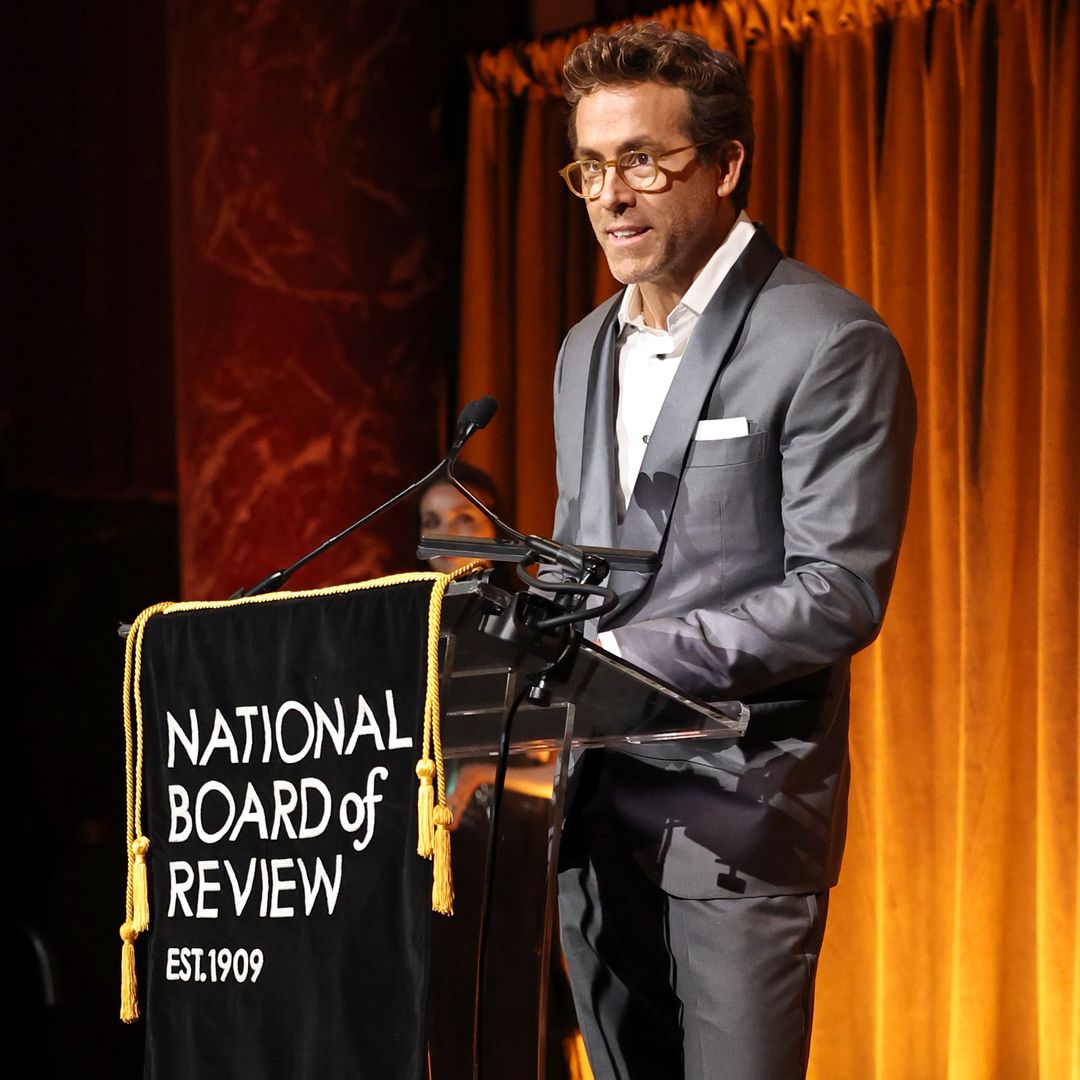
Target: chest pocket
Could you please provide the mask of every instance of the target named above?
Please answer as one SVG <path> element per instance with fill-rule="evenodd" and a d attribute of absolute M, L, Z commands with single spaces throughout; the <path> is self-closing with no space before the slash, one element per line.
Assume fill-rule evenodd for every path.
<path fill-rule="evenodd" d="M 687 468 L 694 468 L 724 466 L 760 461 L 765 457 L 768 432 L 760 431 L 744 436 L 726 439 L 702 440 L 695 440 L 691 447 L 687 462 Z"/>

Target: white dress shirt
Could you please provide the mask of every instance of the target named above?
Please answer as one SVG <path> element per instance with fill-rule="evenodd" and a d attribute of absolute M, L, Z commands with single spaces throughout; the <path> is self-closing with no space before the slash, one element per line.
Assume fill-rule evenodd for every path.
<path fill-rule="evenodd" d="M 616 342 L 618 381 L 616 428 L 619 481 L 617 511 L 621 522 L 631 497 L 648 442 L 682 356 L 700 317 L 725 277 L 754 235 L 755 226 L 743 211 L 724 240 L 668 316 L 665 328 L 652 328 L 645 323 L 640 287 L 635 283 L 625 290 L 618 315 L 619 332 Z"/>
<path fill-rule="evenodd" d="M 741 212 L 728 234 L 668 316 L 665 328 L 652 328 L 645 323 L 642 298 L 639 286 L 635 284 L 626 289 L 619 310 L 619 331 L 616 343 L 618 382 L 617 409 L 615 425 L 619 481 L 617 512 L 621 523 L 631 498 L 647 445 L 680 361 L 701 315 L 731 268 L 755 234 L 755 227 L 745 212 Z M 598 636 L 598 644 L 617 655 L 621 654 L 612 633 L 605 631 Z"/>

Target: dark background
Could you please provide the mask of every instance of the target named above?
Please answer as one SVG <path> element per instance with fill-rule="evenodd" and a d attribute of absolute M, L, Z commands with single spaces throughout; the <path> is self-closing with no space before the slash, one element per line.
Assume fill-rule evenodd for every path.
<path fill-rule="evenodd" d="M 9 791 L 13 795 L 16 856 L 10 878 L 16 955 L 9 984 L 15 997 L 16 1076 L 135 1076 L 141 1067 L 141 1027 L 121 1025 L 118 1015 L 119 924 L 123 919 L 124 871 L 121 697 L 122 650 L 115 627 L 154 601 L 180 596 L 174 294 L 170 133 L 170 59 L 174 30 L 191 13 L 185 2 L 102 0 L 80 4 L 40 0 L 5 7 L 4 70 L 7 141 L 2 305 L 3 383 L 0 398 L 0 468 L 4 490 L 2 525 L 6 610 L 2 646 L 9 668 L 6 719 L 13 733 Z M 429 20 L 421 3 L 407 15 L 411 35 L 437 34 L 442 66 L 431 74 L 441 106 L 434 119 L 445 154 L 430 164 L 454 192 L 440 218 L 451 233 L 445 278 L 431 304 L 448 353 L 431 377 L 440 381 L 444 414 L 457 411 L 452 391 L 458 288 L 457 268 L 469 53 L 585 23 L 610 21 L 650 7 L 625 1 L 508 3 L 490 1 L 455 6 L 453 20 Z M 448 420 L 432 414 L 415 434 L 435 449 Z M 408 88 L 396 87 L 386 106 L 410 118 Z"/>

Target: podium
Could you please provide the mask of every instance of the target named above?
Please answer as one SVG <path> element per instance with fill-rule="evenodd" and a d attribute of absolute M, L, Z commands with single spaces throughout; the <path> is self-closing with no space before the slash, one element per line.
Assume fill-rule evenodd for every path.
<path fill-rule="evenodd" d="M 557 755 L 547 821 L 546 871 L 543 875 L 542 933 L 537 959 L 536 1076 L 541 1080 L 548 1076 L 547 1047 L 548 1006 L 551 981 L 550 961 L 555 930 L 558 857 L 568 778 L 576 750 L 688 739 L 731 740 L 746 734 L 750 709 L 737 702 L 708 703 L 686 696 L 672 686 L 582 639 L 560 680 L 547 683 L 551 702 L 540 705 L 524 701 L 515 717 L 509 745 L 513 752 L 552 751 Z M 483 631 L 485 620 L 508 618 L 516 596 L 480 578 L 452 583 L 443 602 L 440 663 L 443 755 L 448 759 L 484 758 L 496 755 L 507 713 L 523 686 L 546 666 L 545 659 Z M 498 1075 L 487 1069 L 484 1076 Z"/>
<path fill-rule="evenodd" d="M 550 801 L 529 799 L 531 820 L 517 854 L 527 854 L 539 897 L 527 952 L 536 960 L 537 1005 L 512 1017 L 515 1034 L 546 1033 L 549 969 L 560 831 L 572 754 L 577 749 L 676 739 L 734 739 L 745 733 L 749 711 L 741 705 L 700 703 L 562 629 L 552 636 L 516 617 L 529 594 L 511 594 L 480 578 L 451 584 L 434 624 L 436 575 L 413 574 L 315 591 L 245 599 L 153 605 L 133 623 L 125 668 L 125 768 L 128 804 L 124 1019 L 134 1019 L 134 937 L 144 933 L 147 1076 L 192 1080 L 206 1074 L 252 1077 L 289 1076 L 290 1062 L 302 1060 L 309 1075 L 346 1077 L 360 1060 L 371 1077 L 416 1076 L 423 1053 L 433 863 L 417 857 L 417 760 L 425 718 L 436 706 L 430 658 L 441 644 L 442 750 L 449 760 L 494 754 L 510 708 L 539 677 L 546 678 L 547 693 L 517 709 L 512 744 L 517 750 L 555 750 L 557 761 Z M 529 1065 L 484 1075 L 545 1076 L 545 1038 L 537 1039 Z M 457 918 L 434 917 L 437 937 L 468 921 L 470 898 L 462 887 Z M 471 1006 L 471 996 L 459 991 L 474 961 L 464 954 L 449 966 L 460 984 L 450 992 Z M 470 849 L 459 831 L 453 846 L 456 872 L 468 865 Z"/>

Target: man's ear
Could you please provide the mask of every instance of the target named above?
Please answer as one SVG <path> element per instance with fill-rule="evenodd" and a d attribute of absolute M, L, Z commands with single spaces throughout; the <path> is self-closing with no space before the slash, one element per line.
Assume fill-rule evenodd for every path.
<path fill-rule="evenodd" d="M 717 192 L 720 197 L 728 197 L 733 193 L 738 183 L 743 163 L 746 156 L 745 148 L 739 140 L 730 140 L 724 144 L 718 164 L 719 174 Z"/>

